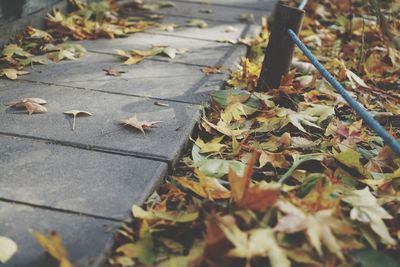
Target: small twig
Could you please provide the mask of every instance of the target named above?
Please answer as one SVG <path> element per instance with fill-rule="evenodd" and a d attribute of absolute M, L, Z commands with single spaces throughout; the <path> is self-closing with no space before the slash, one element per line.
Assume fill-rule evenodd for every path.
<path fill-rule="evenodd" d="M 358 72 L 361 72 L 361 64 L 363 63 L 364 59 L 365 52 L 364 54 L 365 46 L 365 20 L 363 17 L 362 37 L 361 47 L 359 58 L 359 59 L 357 67 Z"/>

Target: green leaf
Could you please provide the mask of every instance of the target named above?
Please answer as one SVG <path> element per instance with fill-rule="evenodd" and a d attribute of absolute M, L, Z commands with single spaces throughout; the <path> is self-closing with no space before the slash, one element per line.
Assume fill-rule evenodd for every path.
<path fill-rule="evenodd" d="M 310 174 L 302 184 L 299 188 L 297 192 L 296 191 L 296 196 L 303 198 L 307 195 L 308 195 L 310 191 L 312 191 L 321 179 L 323 179 L 323 177 L 325 177 L 320 174 Z M 325 182 L 325 179 L 324 180 Z"/>
<path fill-rule="evenodd" d="M 335 154 L 335 158 L 341 163 L 347 167 L 357 171 L 360 174 L 366 178 L 371 179 L 373 179 L 373 177 L 360 162 L 360 156 L 358 152 L 354 150 L 350 149 Z"/>
<path fill-rule="evenodd" d="M 203 157 L 200 153 L 200 148 L 195 144 L 192 149 L 192 157 L 196 167 L 204 174 L 211 177 L 219 178 L 229 173 L 229 168 L 236 172 L 236 174 L 241 176 L 244 174 L 244 170 L 246 166 L 245 164 L 239 161 L 232 160 L 216 159 L 210 159 Z"/>
<path fill-rule="evenodd" d="M 358 251 L 357 251 L 351 254 L 355 262 L 359 263 L 362 267 L 395 267 L 399 266 L 398 261 L 397 261 L 388 255 L 382 252 L 371 249 L 366 249 Z"/>
<path fill-rule="evenodd" d="M 117 248 L 115 252 L 121 253 L 131 258 L 136 258 L 142 263 L 147 265 L 151 265 L 155 262 L 156 256 L 154 251 L 153 250 L 153 243 L 151 235 L 151 234 L 148 229 L 146 232 L 145 232 L 141 235 L 139 240 L 135 243 L 128 243 Z"/>
<path fill-rule="evenodd" d="M 30 57 L 34 56 L 20 47 L 14 44 L 10 44 L 6 46 L 5 46 L 2 52 L 2 53 L 3 56 L 7 56 L 12 57 L 12 56 L 17 55 L 23 57 Z"/>
<path fill-rule="evenodd" d="M 284 183 L 291 175 L 296 169 L 299 166 L 303 163 L 307 161 L 314 160 L 320 161 L 323 160 L 323 155 L 321 154 L 317 154 L 299 155 L 295 154 L 294 156 L 293 154 L 293 162 L 292 166 L 288 169 L 286 173 L 281 176 L 279 180 L 279 183 Z"/>
<path fill-rule="evenodd" d="M 226 90 L 223 90 L 217 91 L 211 94 L 212 99 L 216 102 L 223 108 L 224 108 L 229 104 L 228 97 L 230 97 L 232 102 L 232 98 L 237 98 L 237 101 L 255 109 L 261 109 L 261 103 L 260 99 L 248 92 L 249 91 L 238 89 L 230 89 Z"/>

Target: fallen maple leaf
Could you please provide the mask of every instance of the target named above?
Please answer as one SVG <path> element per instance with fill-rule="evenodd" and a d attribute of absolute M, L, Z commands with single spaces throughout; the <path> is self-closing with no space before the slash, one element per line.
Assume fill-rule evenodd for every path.
<path fill-rule="evenodd" d="M 121 123 L 125 125 L 122 126 L 127 126 L 127 125 L 135 128 L 139 130 L 144 134 L 145 134 L 144 129 L 153 128 L 157 128 L 159 123 L 161 123 L 161 121 L 150 121 L 152 122 L 146 121 L 139 121 L 137 118 L 136 113 L 135 115 L 127 119 L 123 120 L 121 120 Z"/>
<path fill-rule="evenodd" d="M 7 57 L 11 57 L 15 55 L 22 57 L 30 57 L 34 56 L 30 53 L 26 51 L 21 47 L 18 46 L 14 44 L 9 44 L 4 47 L 2 51 L 2 55 Z"/>
<path fill-rule="evenodd" d="M 33 97 L 31 98 L 25 98 L 21 100 L 17 101 L 12 104 L 11 105 L 18 108 L 23 107 L 25 107 L 25 103 L 28 102 L 32 102 L 36 103 L 40 105 L 44 105 L 47 104 L 47 101 L 41 98 Z"/>
<path fill-rule="evenodd" d="M 378 204 L 377 200 L 371 193 L 368 187 L 363 188 L 365 189 L 359 190 L 355 190 L 350 194 L 344 197 L 343 200 L 344 201 L 351 204 L 353 208 L 350 213 L 350 218 L 364 223 L 368 223 L 373 231 L 381 237 L 384 242 L 390 245 L 396 245 L 396 240 L 391 237 L 383 219 L 392 219 L 393 217 L 383 208 Z"/>
<path fill-rule="evenodd" d="M 71 115 L 73 116 L 72 131 L 74 131 L 75 127 L 76 117 L 79 116 L 92 116 L 93 114 L 87 111 L 79 110 L 71 110 L 63 112 L 64 114 Z"/>
<path fill-rule="evenodd" d="M 220 184 L 216 178 L 205 176 L 200 170 L 196 169 L 195 170 L 196 175 L 199 179 L 199 183 L 193 180 L 190 180 L 185 177 L 175 177 L 175 180 L 184 187 L 189 189 L 198 195 L 204 198 L 212 201 L 220 199 L 228 199 L 232 196 L 229 190 Z"/>
<path fill-rule="evenodd" d="M 16 102 L 11 105 L 14 107 L 18 108 L 25 107 L 29 114 L 30 115 L 34 113 L 44 113 L 48 111 L 46 107 L 42 106 L 47 103 L 47 101 L 43 99 L 34 97 L 32 98 L 25 98 Z"/>
<path fill-rule="evenodd" d="M 40 39 L 41 39 L 46 42 L 50 42 L 54 41 L 53 37 L 48 33 L 45 31 L 40 30 L 32 27 L 30 26 L 28 26 L 26 30 L 28 34 L 31 38 Z"/>
<path fill-rule="evenodd" d="M 175 3 L 168 1 L 160 1 L 156 3 L 147 3 L 140 5 L 141 8 L 153 11 L 159 9 L 164 8 L 168 8 L 175 7 Z"/>
<path fill-rule="evenodd" d="M 281 248 L 275 238 L 274 233 L 271 228 L 261 228 L 255 229 L 245 232 L 239 229 L 235 223 L 221 223 L 219 226 L 224 233 L 226 237 L 235 247 L 228 252 L 228 255 L 240 258 L 244 258 L 247 262 L 246 266 L 250 266 L 249 263 L 252 258 L 261 257 L 268 257 L 272 267 L 290 267 L 290 262 L 287 258 L 285 251 Z"/>
<path fill-rule="evenodd" d="M 9 79 L 13 80 L 17 79 L 18 75 L 22 75 L 29 74 L 29 72 L 25 71 L 18 70 L 11 68 L 2 68 L 4 69 L 0 69 L 0 76 L 5 76 Z"/>
<path fill-rule="evenodd" d="M 76 44 L 61 44 L 56 46 L 50 45 L 47 49 L 51 51 L 55 50 L 57 51 L 51 52 L 47 55 L 52 61 L 56 63 L 64 59 L 75 60 L 78 58 L 82 57 L 86 54 L 86 50 L 83 46 Z"/>
<path fill-rule="evenodd" d="M 126 73 L 126 71 L 112 68 L 107 68 L 109 69 L 103 69 L 103 71 L 105 71 L 107 75 L 112 76 L 118 77 L 122 75 L 120 74 Z"/>
<path fill-rule="evenodd" d="M 246 208 L 257 211 L 261 212 L 265 212 L 268 208 L 274 205 L 277 200 L 280 193 L 280 184 L 269 184 L 265 182 L 261 182 L 254 184 L 251 183 L 251 178 L 256 161 L 259 157 L 259 152 L 254 152 L 251 157 L 245 170 L 243 176 L 240 176 L 235 172 L 230 169 L 228 175 L 228 179 L 230 186 L 232 197 L 232 199 L 238 207 L 242 208 Z"/>
<path fill-rule="evenodd" d="M 73 267 L 73 265 L 68 259 L 68 254 L 66 250 L 61 241 L 60 237 L 57 233 L 53 231 L 49 233 L 48 237 L 41 233 L 37 231 L 33 231 L 33 234 L 37 242 L 41 245 L 43 249 L 47 252 L 55 259 L 60 263 L 59 267 Z"/>
<path fill-rule="evenodd" d="M 220 152 L 223 148 L 227 147 L 226 145 L 219 143 L 223 140 L 224 136 L 220 136 L 213 139 L 211 141 L 206 143 L 199 137 L 196 139 L 195 143 L 200 149 L 200 153 L 201 153 Z"/>
<path fill-rule="evenodd" d="M 312 245 L 317 251 L 320 256 L 323 256 L 321 242 L 333 253 L 341 259 L 344 259 L 341 249 L 335 237 L 332 232 L 332 229 L 341 225 L 342 224 L 337 218 L 333 217 L 333 210 L 322 210 L 318 211 L 314 214 L 307 214 L 288 202 L 279 201 L 276 206 L 286 215 L 279 219 L 278 223 L 275 227 L 274 230 L 287 233 L 295 233 L 301 231 L 305 231 Z"/>

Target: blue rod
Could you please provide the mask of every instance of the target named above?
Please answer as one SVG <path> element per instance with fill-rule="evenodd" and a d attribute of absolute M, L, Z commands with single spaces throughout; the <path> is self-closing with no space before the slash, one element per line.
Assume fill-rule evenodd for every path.
<path fill-rule="evenodd" d="M 308 0 L 303 0 L 298 7 L 298 9 L 304 9 L 308 2 Z"/>
<path fill-rule="evenodd" d="M 344 88 L 324 67 L 311 52 L 301 41 L 293 30 L 288 29 L 288 33 L 291 38 L 295 43 L 322 75 L 337 91 L 347 102 L 366 123 L 384 140 L 386 144 L 390 146 L 395 153 L 400 157 L 400 146 L 399 142 L 384 129 L 373 117 L 363 106 L 350 96 L 350 95 Z"/>

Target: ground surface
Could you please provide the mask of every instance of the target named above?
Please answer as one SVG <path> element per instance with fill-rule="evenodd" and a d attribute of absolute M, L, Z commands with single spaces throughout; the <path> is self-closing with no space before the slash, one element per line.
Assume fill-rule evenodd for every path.
<path fill-rule="evenodd" d="M 177 1 L 176 7 L 157 11 L 165 15 L 164 22 L 182 24 L 189 18 L 200 18 L 208 21 L 209 27 L 204 29 L 183 27 L 171 33 L 154 29 L 148 32 L 136 34 L 124 39 L 88 41 L 80 42 L 89 52 L 86 56 L 76 61 L 69 61 L 27 69 L 32 73 L 16 81 L 0 80 L 0 182 L 0 215 L 3 220 L 0 231 L 17 242 L 19 249 L 14 258 L 4 266 L 58 266 L 36 243 L 29 229 L 45 232 L 55 230 L 61 235 L 70 255 L 70 260 L 78 266 L 92 266 L 105 251 L 119 222 L 129 218 L 129 211 L 133 203 L 141 203 L 179 157 L 198 118 L 200 103 L 207 101 L 209 92 L 221 88 L 225 75 L 219 74 L 205 75 L 200 71 L 200 67 L 222 65 L 229 69 L 244 51 L 246 47 L 217 42 L 226 39 L 236 39 L 249 33 L 252 29 L 251 24 L 237 20 L 242 13 L 268 14 L 272 10 L 274 1 L 248 0 L 218 0 L 205 5 L 198 1 Z M 137 65 L 121 66 L 121 61 L 113 55 L 114 49 L 147 49 L 152 45 L 167 45 L 177 48 L 188 48 L 189 52 L 172 60 L 162 57 L 149 58 Z M 14 111 L 7 104 L 26 97 L 39 97 L 47 100 L 48 113 L 29 116 L 23 111 Z M 134 115 L 143 120 L 161 121 L 160 127 L 149 131 L 144 135 L 137 131 L 119 127 L 118 121 Z M 86 110 L 94 113 L 92 117 L 78 118 L 75 131 L 71 131 L 71 118 L 62 113 L 72 109 Z M 126 71 L 121 77 L 106 76 L 103 69 L 116 68 Z M 209 8 L 213 10 L 212 14 L 199 13 L 201 8 Z M 225 33 L 226 26 L 233 26 L 237 31 Z M 167 106 L 154 105 L 155 100 L 169 105 Z"/>

